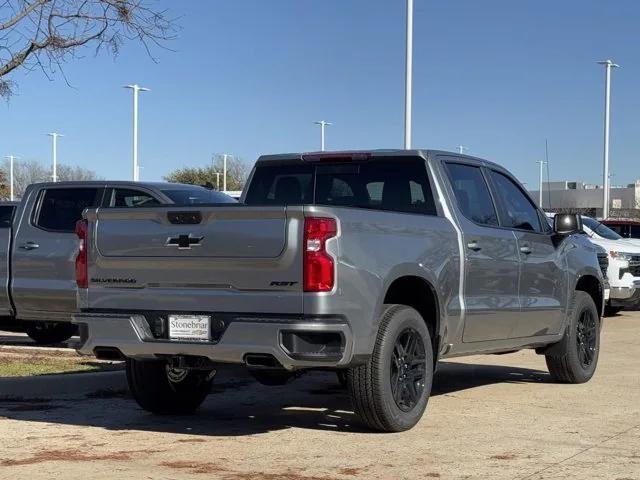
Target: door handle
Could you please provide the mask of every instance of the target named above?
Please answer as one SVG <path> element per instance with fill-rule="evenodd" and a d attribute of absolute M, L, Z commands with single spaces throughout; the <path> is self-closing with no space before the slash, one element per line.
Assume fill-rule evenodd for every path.
<path fill-rule="evenodd" d="M 467 246 L 469 249 L 477 252 L 477 251 L 481 250 L 481 248 L 478 243 L 478 242 L 474 240 L 475 241 L 470 241 L 467 245 Z"/>
<path fill-rule="evenodd" d="M 527 255 L 532 253 L 532 250 L 530 246 L 527 245 L 523 245 L 525 246 L 520 247 L 520 252 Z"/>
<path fill-rule="evenodd" d="M 39 248 L 39 244 L 30 241 L 20 245 L 21 250 L 22 249 L 27 250 L 33 250 Z"/>

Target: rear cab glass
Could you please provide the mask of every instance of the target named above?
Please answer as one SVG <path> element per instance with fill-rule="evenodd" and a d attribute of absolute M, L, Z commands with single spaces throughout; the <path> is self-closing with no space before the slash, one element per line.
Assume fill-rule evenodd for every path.
<path fill-rule="evenodd" d="M 384 159 L 377 159 L 339 163 L 324 162 L 285 164 L 259 164 L 256 168 L 245 199 L 246 205 L 320 205 L 369 209 L 431 215 L 437 215 L 436 208 L 424 160 L 420 158 L 404 157 L 384 157 Z"/>
<path fill-rule="evenodd" d="M 235 200 L 227 195 L 217 191 L 207 189 L 203 187 L 195 187 L 192 189 L 187 188 L 165 189 L 161 190 L 163 194 L 170 198 L 175 204 L 180 205 L 211 204 L 212 203 L 237 203 Z"/>

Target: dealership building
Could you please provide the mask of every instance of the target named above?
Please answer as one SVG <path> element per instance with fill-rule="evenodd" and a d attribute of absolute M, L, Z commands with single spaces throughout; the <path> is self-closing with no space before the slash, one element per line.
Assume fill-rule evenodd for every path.
<path fill-rule="evenodd" d="M 542 208 L 547 211 L 574 211 L 597 217 L 602 216 L 603 194 L 602 186 L 573 181 L 561 181 L 557 182 L 543 182 Z M 610 217 L 640 217 L 640 180 L 636 180 L 635 183 L 624 186 L 612 186 L 610 196 L 611 200 Z M 534 190 L 529 192 L 537 201 L 539 197 L 539 190 Z"/>

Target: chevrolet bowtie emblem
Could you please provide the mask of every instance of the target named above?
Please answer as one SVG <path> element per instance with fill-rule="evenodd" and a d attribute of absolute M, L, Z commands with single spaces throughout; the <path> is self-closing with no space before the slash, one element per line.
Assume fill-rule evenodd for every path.
<path fill-rule="evenodd" d="M 190 249 L 195 246 L 200 246 L 200 242 L 203 240 L 203 236 L 196 237 L 189 234 L 183 234 L 176 237 L 169 237 L 166 242 L 164 246 L 176 247 L 180 250 Z"/>

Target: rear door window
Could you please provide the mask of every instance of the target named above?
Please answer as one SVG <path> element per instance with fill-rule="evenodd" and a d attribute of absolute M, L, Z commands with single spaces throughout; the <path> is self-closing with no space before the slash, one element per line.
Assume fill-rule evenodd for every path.
<path fill-rule="evenodd" d="M 41 194 L 39 206 L 34 223 L 38 227 L 45 230 L 74 233 L 76 222 L 81 219 L 83 211 L 87 208 L 98 206 L 99 191 L 101 194 L 103 190 L 98 188 L 49 188 L 44 190 Z"/>
<path fill-rule="evenodd" d="M 498 226 L 498 219 L 495 207 L 487 184 L 480 168 L 472 165 L 456 163 L 446 163 L 446 168 L 456 199 L 459 208 L 463 215 L 474 222 L 483 225 L 494 226 Z"/>

